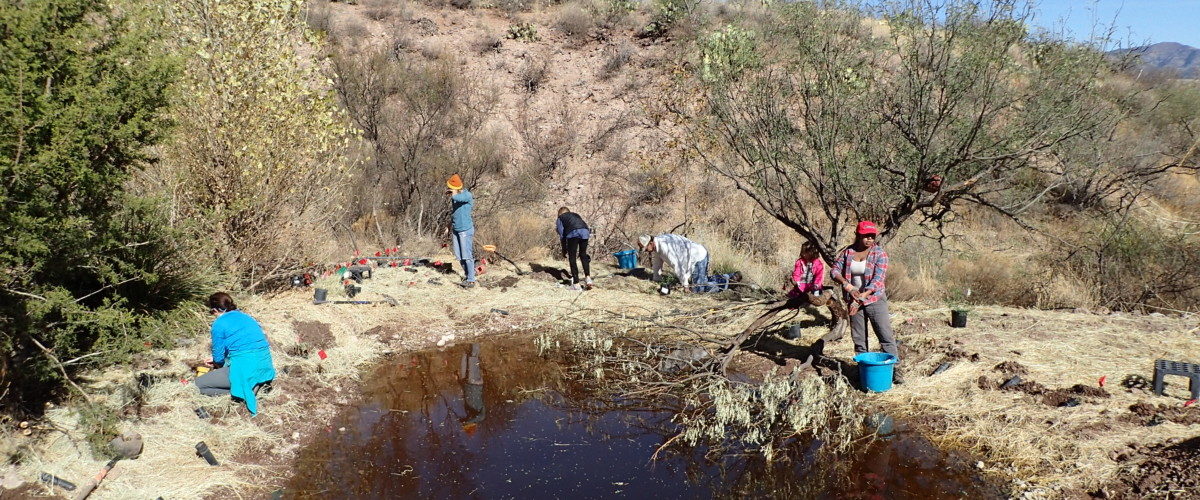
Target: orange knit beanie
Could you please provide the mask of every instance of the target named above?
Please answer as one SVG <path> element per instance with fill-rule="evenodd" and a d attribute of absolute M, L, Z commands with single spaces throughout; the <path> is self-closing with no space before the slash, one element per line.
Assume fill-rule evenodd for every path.
<path fill-rule="evenodd" d="M 454 190 L 459 190 L 463 189 L 464 185 L 462 180 L 458 174 L 453 174 L 447 181 L 447 188 Z"/>

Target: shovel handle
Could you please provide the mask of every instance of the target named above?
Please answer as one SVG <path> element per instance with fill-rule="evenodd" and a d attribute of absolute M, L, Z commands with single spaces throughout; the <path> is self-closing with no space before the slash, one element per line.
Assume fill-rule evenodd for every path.
<path fill-rule="evenodd" d="M 85 500 L 98 486 L 115 464 L 116 460 L 114 460 L 109 462 L 99 473 L 80 489 L 79 493 L 76 495 L 75 500 Z"/>

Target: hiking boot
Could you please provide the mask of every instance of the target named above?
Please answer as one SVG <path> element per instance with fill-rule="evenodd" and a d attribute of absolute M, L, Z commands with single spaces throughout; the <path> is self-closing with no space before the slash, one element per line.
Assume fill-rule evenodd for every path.
<path fill-rule="evenodd" d="M 894 371 L 893 376 L 893 384 L 897 385 L 901 385 L 905 382 L 903 377 L 900 373 L 899 371 Z"/>

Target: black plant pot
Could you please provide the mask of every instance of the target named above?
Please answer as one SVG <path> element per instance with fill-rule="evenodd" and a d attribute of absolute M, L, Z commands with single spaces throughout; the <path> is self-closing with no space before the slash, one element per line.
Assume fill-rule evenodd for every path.
<path fill-rule="evenodd" d="M 967 324 L 967 320 L 968 312 L 965 310 L 951 310 L 951 326 L 955 328 L 965 328 Z"/>

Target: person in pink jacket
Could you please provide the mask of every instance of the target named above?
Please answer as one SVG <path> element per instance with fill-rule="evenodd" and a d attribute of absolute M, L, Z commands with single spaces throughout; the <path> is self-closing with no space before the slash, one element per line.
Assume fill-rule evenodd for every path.
<path fill-rule="evenodd" d="M 809 294 L 811 298 L 819 296 L 824 284 L 826 275 L 825 266 L 818 253 L 815 244 L 807 242 L 802 246 L 800 255 L 795 264 L 792 276 L 792 281 L 796 286 L 788 293 L 788 297 L 798 297 L 803 294 Z"/>

